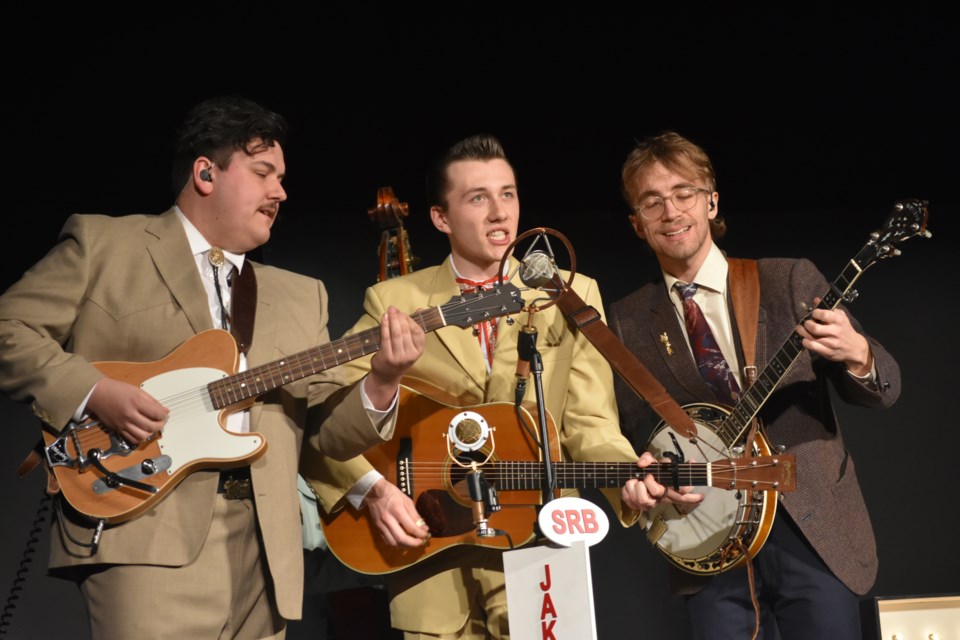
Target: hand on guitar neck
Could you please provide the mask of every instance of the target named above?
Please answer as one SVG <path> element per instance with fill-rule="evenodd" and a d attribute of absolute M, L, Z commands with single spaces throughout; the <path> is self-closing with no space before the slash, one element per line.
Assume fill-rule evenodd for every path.
<path fill-rule="evenodd" d="M 396 396 L 402 377 L 423 353 L 425 336 L 424 329 L 409 316 L 394 307 L 390 307 L 383 316 L 380 327 L 381 347 L 371 360 L 371 370 L 364 380 L 364 391 L 375 408 L 382 411 L 388 409 Z"/>
<path fill-rule="evenodd" d="M 798 326 L 797 332 L 803 339 L 804 348 L 831 361 L 843 362 L 851 374 L 860 377 L 868 375 L 872 371 L 873 359 L 867 339 L 852 326 L 846 313 L 841 309 L 828 309 L 816 308 L 810 313 L 810 317 Z M 821 300 L 818 296 L 814 301 L 815 308 L 820 304 Z"/>
<path fill-rule="evenodd" d="M 694 506 L 700 503 L 704 496 L 698 493 L 693 493 L 694 486 L 682 486 L 678 488 L 672 488 L 658 483 L 652 474 L 646 474 L 642 480 L 634 479 L 628 480 L 621 491 L 621 500 L 629 507 L 635 511 L 647 511 L 658 506 L 662 502 Z M 640 470 L 658 462 L 650 452 L 644 452 L 637 463 Z"/>

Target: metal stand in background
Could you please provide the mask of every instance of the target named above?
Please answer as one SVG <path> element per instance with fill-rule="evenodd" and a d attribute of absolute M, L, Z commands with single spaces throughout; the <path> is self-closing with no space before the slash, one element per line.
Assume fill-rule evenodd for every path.
<path fill-rule="evenodd" d="M 543 505 L 552 500 L 556 482 L 552 463 L 542 380 L 543 363 L 541 355 L 537 349 L 536 345 L 538 334 L 536 329 L 532 324 L 535 308 L 530 313 L 530 319 L 527 325 L 522 327 L 518 335 L 518 355 L 521 363 L 528 363 L 529 370 L 533 375 L 539 425 L 540 429 L 540 439 L 543 458 L 543 472 L 542 483 Z M 526 378 L 521 376 L 518 380 L 515 405 L 519 409 L 525 392 L 526 384 Z"/>

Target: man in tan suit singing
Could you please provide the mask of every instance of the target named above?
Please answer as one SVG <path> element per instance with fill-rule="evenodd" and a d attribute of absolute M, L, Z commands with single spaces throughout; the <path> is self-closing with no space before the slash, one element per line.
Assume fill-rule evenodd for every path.
<path fill-rule="evenodd" d="M 286 193 L 283 187 L 286 124 L 282 117 L 242 98 L 215 98 L 192 108 L 178 134 L 173 176 L 177 204 L 163 214 L 119 216 L 73 215 L 63 228 L 57 245 L 0 298 L 0 389 L 18 401 L 29 402 L 52 433 L 93 416 L 118 443 L 146 446 L 155 438 L 170 451 L 175 427 L 183 434 L 180 418 L 194 408 L 181 397 L 158 398 L 131 382 L 106 376 L 93 364 L 107 361 L 156 362 L 176 350 L 191 359 L 192 337 L 209 329 L 230 329 L 239 336 L 240 354 L 230 346 L 229 359 L 243 372 L 328 342 L 326 289 L 320 281 L 246 260 L 245 254 L 266 242 Z M 423 333 L 407 316 L 391 308 L 382 317 L 380 351 L 373 357 L 370 374 L 360 383 L 345 387 L 338 370 L 324 363 L 319 374 L 276 379 L 251 407 L 234 405 L 224 426 L 229 432 L 262 434 L 267 450 L 240 469 L 197 468 L 153 506 L 137 516 L 105 527 L 97 545 L 90 547 L 96 521 L 65 503 L 52 532 L 50 571 L 77 582 L 85 598 L 94 638 L 283 638 L 286 619 L 300 618 L 302 591 L 301 523 L 296 488 L 300 443 L 342 457 L 354 456 L 391 435 L 398 381 L 423 348 Z M 92 481 L 103 475 L 92 466 L 83 473 Z M 260 390 L 265 381 L 254 375 L 248 383 Z M 178 366 L 174 379 L 188 369 Z"/>
<path fill-rule="evenodd" d="M 502 256 L 517 238 L 519 207 L 516 179 L 499 141 L 491 136 L 472 136 L 452 146 L 431 173 L 431 218 L 436 228 L 448 236 L 452 253 L 442 264 L 379 283 L 366 291 L 363 315 L 348 334 L 372 327 L 384 309 L 394 305 L 408 311 L 443 304 L 462 291 L 474 291 L 497 278 Z M 483 546 L 465 545 L 450 548 L 387 576 L 392 625 L 404 631 L 406 638 L 503 638 L 509 634 L 501 550 Z M 639 458 L 619 430 L 610 366 L 582 334 L 575 332 L 554 304 L 534 316 L 543 364 L 542 383 L 546 408 L 557 424 L 564 460 L 633 462 Z M 518 334 L 522 323 L 501 319 L 495 323 L 482 323 L 472 330 L 448 327 L 426 336 L 424 353 L 409 370 L 409 376 L 437 386 L 463 406 L 515 400 Z M 411 499 L 386 480 L 362 457 L 341 464 L 328 459 L 312 459 L 307 451 L 302 473 L 312 484 L 324 509 L 361 508 L 371 517 L 388 544 L 417 547 L 428 535 L 427 526 Z M 666 490 L 648 475 L 642 483 L 631 479 L 623 489 L 603 490 L 625 525 L 633 524 L 640 510 L 652 507 Z M 602 301 L 595 280 L 578 273 L 571 285 L 581 298 L 602 313 Z M 347 380 L 360 379 L 372 365 L 369 359 L 358 359 L 344 366 Z M 643 454 L 641 467 L 654 461 L 650 454 Z M 700 498 L 676 495 L 686 503 Z M 535 401 L 534 393 L 528 389 L 526 401 Z M 525 291 L 525 299 L 539 294 Z"/>

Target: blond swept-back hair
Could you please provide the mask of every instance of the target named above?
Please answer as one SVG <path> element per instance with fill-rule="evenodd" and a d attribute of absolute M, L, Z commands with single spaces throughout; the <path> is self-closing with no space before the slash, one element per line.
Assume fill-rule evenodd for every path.
<path fill-rule="evenodd" d="M 711 192 L 716 191 L 716 176 L 710 158 L 701 147 L 673 131 L 667 131 L 658 135 L 641 140 L 629 154 L 622 168 L 622 185 L 623 195 L 632 212 L 636 210 L 639 194 L 637 190 L 643 174 L 658 162 L 670 171 L 690 179 L 703 181 Z M 717 216 L 710 222 L 711 234 L 716 239 L 722 238 L 726 231 L 726 225 L 723 217 Z"/>

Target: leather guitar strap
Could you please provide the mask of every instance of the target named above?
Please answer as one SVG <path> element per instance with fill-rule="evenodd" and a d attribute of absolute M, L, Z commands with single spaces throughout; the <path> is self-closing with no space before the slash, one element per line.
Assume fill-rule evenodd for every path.
<path fill-rule="evenodd" d="M 697 427 L 689 416 L 637 358 L 616 336 L 613 332 L 602 320 L 600 314 L 594 307 L 587 305 L 579 295 L 571 289 L 566 288 L 565 284 L 555 276 L 554 282 L 562 292 L 556 303 L 567 318 L 580 330 L 630 386 L 637 393 L 644 399 L 659 416 L 677 432 L 691 438 L 697 438 Z"/>
<path fill-rule="evenodd" d="M 733 306 L 744 359 L 742 388 L 746 391 L 757 379 L 757 369 L 755 358 L 760 291 L 757 264 L 755 260 L 743 259 L 728 259 L 728 276 Z M 756 595 L 754 569 L 746 547 L 741 539 L 736 538 L 737 549 L 747 560 L 746 564 L 749 586 L 755 617 L 755 626 L 750 640 L 755 640 L 758 636 L 760 625 L 760 607 Z M 759 421 L 753 419 L 744 444 L 748 456 L 752 452 Z M 734 546 L 727 549 L 732 551 Z"/>
<path fill-rule="evenodd" d="M 756 343 L 760 293 L 759 278 L 756 260 L 727 259 L 729 269 L 728 274 L 734 311 L 744 359 L 743 368 L 743 389 L 747 390 L 755 381 L 757 376 L 756 355 Z M 752 450 L 758 422 L 754 419 L 745 442 L 746 451 Z"/>

